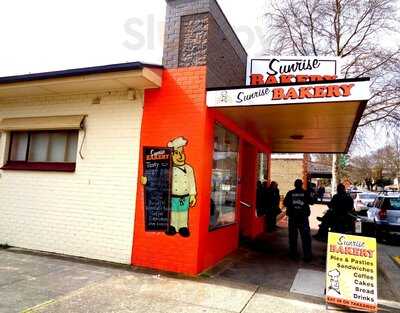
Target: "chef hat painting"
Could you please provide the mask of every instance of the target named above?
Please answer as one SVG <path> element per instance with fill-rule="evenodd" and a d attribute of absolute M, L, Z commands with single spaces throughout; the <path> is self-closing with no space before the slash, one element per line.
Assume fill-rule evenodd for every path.
<path fill-rule="evenodd" d="M 174 150 L 179 148 L 182 147 L 186 146 L 188 142 L 188 140 L 181 136 L 174 139 L 167 143 L 169 148 L 173 148 Z"/>
<path fill-rule="evenodd" d="M 336 269 L 329 271 L 328 275 L 332 278 L 336 278 L 335 279 L 340 276 L 340 272 Z"/>

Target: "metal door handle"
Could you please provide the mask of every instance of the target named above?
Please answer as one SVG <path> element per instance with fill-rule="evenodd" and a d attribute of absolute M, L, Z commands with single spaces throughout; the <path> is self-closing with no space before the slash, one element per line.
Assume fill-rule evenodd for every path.
<path fill-rule="evenodd" d="M 246 207 L 251 208 L 251 205 L 245 202 L 241 201 L 240 200 L 240 204 L 241 204 Z"/>

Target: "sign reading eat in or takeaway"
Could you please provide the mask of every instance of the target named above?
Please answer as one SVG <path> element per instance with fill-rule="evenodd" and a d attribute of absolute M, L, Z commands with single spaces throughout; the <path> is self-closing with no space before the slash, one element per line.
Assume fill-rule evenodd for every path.
<path fill-rule="evenodd" d="M 326 286 L 326 303 L 364 311 L 375 312 L 378 310 L 377 297 L 377 260 L 376 239 L 368 237 L 358 236 L 336 233 L 329 233 L 327 249 Z"/>

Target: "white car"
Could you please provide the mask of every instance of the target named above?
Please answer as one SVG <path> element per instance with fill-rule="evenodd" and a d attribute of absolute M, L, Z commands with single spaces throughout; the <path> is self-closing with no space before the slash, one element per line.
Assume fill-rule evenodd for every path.
<path fill-rule="evenodd" d="M 382 241 L 383 239 L 387 239 L 389 235 L 394 234 L 400 235 L 400 194 L 392 193 L 387 193 L 389 194 L 378 195 L 374 202 L 368 205 L 369 209 L 368 208 L 367 215 L 369 220 L 375 223 L 376 235 L 378 241 Z"/>
<path fill-rule="evenodd" d="M 364 211 L 368 210 L 368 204 L 370 204 L 374 202 L 377 197 L 377 195 L 376 193 L 366 192 L 361 192 L 363 193 L 358 193 L 355 195 L 354 202 L 355 211 L 357 212 Z"/>

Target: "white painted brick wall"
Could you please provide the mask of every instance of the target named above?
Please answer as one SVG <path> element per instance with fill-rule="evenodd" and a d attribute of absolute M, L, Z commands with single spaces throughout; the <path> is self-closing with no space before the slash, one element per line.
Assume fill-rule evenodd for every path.
<path fill-rule="evenodd" d="M 126 92 L 121 91 L 101 95 L 101 104 L 92 104 L 92 100 L 98 95 L 93 94 L 45 97 L 5 100 L 0 100 L 0 118 L 85 114 L 89 115 L 86 120 L 87 134 L 83 147 L 84 160 L 77 156 L 76 172 L 72 173 L 0 170 L 0 242 L 19 247 L 129 264 L 131 256 L 137 181 L 140 135 L 143 101 L 143 93 L 137 92 L 137 100 L 129 100 Z M 0 165 L 4 164 L 6 153 L 6 134 L 2 133 L 0 141 Z M 83 131 L 79 132 L 78 150 L 82 142 Z"/>

